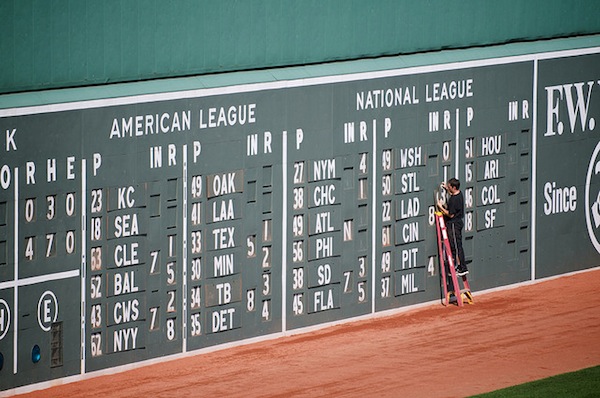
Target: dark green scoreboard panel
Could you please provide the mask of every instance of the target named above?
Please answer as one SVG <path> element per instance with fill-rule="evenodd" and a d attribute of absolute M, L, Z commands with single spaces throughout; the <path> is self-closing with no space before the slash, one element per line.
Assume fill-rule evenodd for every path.
<path fill-rule="evenodd" d="M 247 339 L 279 333 L 441 299 L 432 194 L 442 181 L 455 176 L 461 180 L 466 206 L 464 243 L 472 288 L 482 290 L 575 270 L 598 265 L 598 153 L 595 129 L 598 54 L 569 58 L 488 60 L 463 64 L 165 94 L 4 111 L 0 124 L 3 139 L 0 172 L 0 382 L 1 390 Z"/>
<path fill-rule="evenodd" d="M 594 54 L 567 59 L 551 59 L 540 61 L 537 86 L 538 106 L 536 192 L 538 196 L 536 214 L 536 257 L 535 272 L 538 278 L 600 265 L 600 142 L 597 123 L 600 116 L 600 55 Z"/>

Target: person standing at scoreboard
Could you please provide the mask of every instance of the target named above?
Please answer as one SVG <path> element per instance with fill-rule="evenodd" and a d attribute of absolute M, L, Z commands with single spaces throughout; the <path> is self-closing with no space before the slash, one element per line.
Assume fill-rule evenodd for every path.
<path fill-rule="evenodd" d="M 462 243 L 462 232 L 464 225 L 464 197 L 460 189 L 460 181 L 455 178 L 450 178 L 446 184 L 442 183 L 442 188 L 446 191 L 448 195 L 445 206 L 442 200 L 438 200 L 438 208 L 443 213 L 451 249 L 452 255 L 455 260 L 455 266 L 458 276 L 464 276 L 468 274 Z"/>

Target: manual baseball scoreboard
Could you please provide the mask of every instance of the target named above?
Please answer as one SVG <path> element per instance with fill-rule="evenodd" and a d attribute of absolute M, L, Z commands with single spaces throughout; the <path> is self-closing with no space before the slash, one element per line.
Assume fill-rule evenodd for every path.
<path fill-rule="evenodd" d="M 566 140 L 579 155 L 571 162 L 588 161 L 595 144 L 572 142 L 578 134 L 557 129 L 578 128 L 585 112 L 587 134 L 592 137 L 598 76 L 586 76 L 598 62 L 598 55 L 554 60 L 552 70 L 544 69 L 544 61 L 512 59 L 261 84 L 5 110 L 0 124 L 3 139 L 0 166 L 0 388 L 5 389 L 341 320 L 441 298 L 432 192 L 450 177 L 459 177 L 466 205 L 464 243 L 473 288 L 481 290 L 531 279 L 534 116 L 537 111 L 537 142 L 547 148 L 538 155 L 537 196 L 552 198 L 549 215 L 584 214 L 585 177 L 576 181 L 569 170 L 551 169 L 558 149 L 549 139 Z M 543 83 L 544 74 L 560 77 L 562 86 Z M 545 247 L 544 261 L 552 263 L 552 249 Z M 548 86 L 557 87 L 547 107 Z M 585 261 L 598 259 L 595 251 Z"/>

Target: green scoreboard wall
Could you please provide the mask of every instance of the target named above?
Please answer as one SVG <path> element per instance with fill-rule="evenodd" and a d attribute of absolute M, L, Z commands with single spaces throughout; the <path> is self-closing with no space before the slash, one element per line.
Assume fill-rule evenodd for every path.
<path fill-rule="evenodd" d="M 176 77 L 311 64 L 440 50 L 596 34 L 600 33 L 600 20 L 596 17 L 598 6 L 596 0 L 579 0 L 576 6 L 566 0 L 490 1 L 462 0 L 379 0 L 375 1 L 357 0 L 266 0 L 254 1 L 232 0 L 165 0 L 159 1 L 137 0 L 102 1 L 90 0 L 64 0 L 42 1 L 4 0 L 0 2 L 0 17 L 3 29 L 0 38 L 0 93 L 6 93 Z"/>
<path fill-rule="evenodd" d="M 471 286 L 476 292 L 600 265 L 600 196 L 600 146 L 595 124 L 600 112 L 599 48 L 449 64 L 106 99 L 1 110 L 0 213 L 0 389 L 5 390 L 243 340 L 272 336 L 441 299 L 432 194 L 442 181 L 458 176 L 466 204 L 464 243 Z"/>

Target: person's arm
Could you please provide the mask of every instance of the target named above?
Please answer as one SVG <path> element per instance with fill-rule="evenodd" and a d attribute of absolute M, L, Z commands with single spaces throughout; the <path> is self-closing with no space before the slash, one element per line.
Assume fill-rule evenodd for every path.
<path fill-rule="evenodd" d="M 447 217 L 451 217 L 450 218 L 454 217 L 454 214 L 450 214 L 450 213 L 446 207 L 445 208 L 446 203 L 441 199 L 439 199 L 437 203 L 437 207 L 440 212 Z"/>
<path fill-rule="evenodd" d="M 455 215 L 455 213 L 451 211 L 449 204 L 449 199 L 446 203 L 446 205 L 447 207 L 444 206 L 442 200 L 438 201 L 438 207 L 440 211 L 441 211 L 443 215 L 449 218 L 453 218 Z"/>
<path fill-rule="evenodd" d="M 452 218 L 456 215 L 451 213 L 450 214 L 449 210 L 443 207 L 441 207 L 440 210 L 445 217 Z"/>

